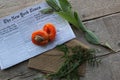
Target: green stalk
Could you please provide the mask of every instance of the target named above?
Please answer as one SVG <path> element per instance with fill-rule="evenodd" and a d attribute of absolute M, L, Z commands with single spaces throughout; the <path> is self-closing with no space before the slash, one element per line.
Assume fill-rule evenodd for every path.
<path fill-rule="evenodd" d="M 52 9 L 58 12 L 59 11 L 61 11 L 61 9 L 59 5 L 58 5 L 56 0 L 46 0 L 46 1 L 50 7 L 54 8 Z"/>
<path fill-rule="evenodd" d="M 79 30 L 83 31 L 84 35 L 85 33 L 85 38 L 88 42 L 92 44 L 99 45 L 105 48 L 115 52 L 111 47 L 110 45 L 102 44 L 97 36 L 91 31 L 85 27 L 77 13 L 78 12 L 73 11 L 72 8 L 71 4 L 66 0 L 57 0 L 59 1 L 55 0 L 46 0 L 46 2 L 47 2 L 49 6 L 53 8 L 53 11 L 54 9 L 56 13 L 65 19 L 70 23 L 73 25 Z"/>
<path fill-rule="evenodd" d="M 79 80 L 78 70 L 79 66 L 85 62 L 87 62 L 88 61 L 92 66 L 92 63 L 94 67 L 95 64 L 99 64 L 98 60 L 95 55 L 95 54 L 92 53 L 95 51 L 91 50 L 84 50 L 80 48 L 82 47 L 78 46 L 71 48 L 73 47 L 66 47 L 66 45 L 62 45 L 62 46 L 60 47 L 59 47 L 61 51 L 64 52 L 64 54 L 65 55 L 68 57 L 70 58 L 62 57 L 65 59 L 65 63 L 64 61 L 63 64 L 57 72 L 48 76 L 49 78 L 56 79 L 65 79 L 70 80 L 68 79 L 73 80 Z M 71 55 L 69 55 L 69 53 L 67 55 L 65 53 L 66 52 L 69 52 L 70 52 L 70 51 L 75 54 Z M 61 48 L 61 47 L 62 47 L 62 51 Z M 66 49 L 67 48 L 69 49 Z M 63 50 L 64 48 L 64 51 Z"/>

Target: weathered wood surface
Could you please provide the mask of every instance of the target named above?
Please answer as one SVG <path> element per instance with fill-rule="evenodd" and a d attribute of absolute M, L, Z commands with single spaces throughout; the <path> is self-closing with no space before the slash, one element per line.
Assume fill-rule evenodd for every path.
<path fill-rule="evenodd" d="M 71 3 L 73 3 L 73 7 L 78 11 L 81 16 L 82 16 L 83 20 L 91 19 L 106 15 L 112 14 L 115 13 L 120 12 L 120 0 L 71 0 Z"/>
<path fill-rule="evenodd" d="M 115 13 L 120 12 L 120 0 L 68 0 L 71 1 L 72 4 L 74 9 L 78 11 L 81 16 L 83 20 L 90 19 L 106 15 Z M 31 5 L 36 4 L 42 1 L 46 1 L 44 0 L 0 0 L 0 17 L 2 17 L 6 15 L 10 14 L 14 12 L 22 9 L 26 7 Z"/>
<path fill-rule="evenodd" d="M 95 68 L 91 67 L 87 67 L 87 72 L 85 77 L 81 79 L 84 80 L 120 80 L 120 75 L 119 77 L 120 73 L 120 57 L 119 59 L 120 55 L 120 52 L 116 53 L 118 54 L 112 54 L 111 56 L 107 56 L 102 59 L 102 61 L 103 61 L 101 65 L 98 66 L 100 67 L 93 67 Z"/>
<path fill-rule="evenodd" d="M 106 42 L 110 44 L 113 49 L 113 50 L 117 51 L 120 50 L 120 22 L 119 24 L 120 18 L 120 13 L 116 14 L 115 14 L 108 16 L 104 17 L 93 20 L 92 20 L 85 22 L 84 21 L 85 26 L 94 32 L 99 38 L 101 42 L 106 43 Z M 79 32 L 76 30 L 74 30 L 77 35 L 77 38 L 83 42 L 87 44 L 88 44 L 85 40 L 83 34 L 84 33 Z M 100 53 L 104 54 L 109 52 L 108 51 L 103 49 L 104 48 L 101 48 L 97 47 L 101 50 L 103 51 Z M 97 46 L 93 46 L 91 47 L 95 47 Z"/>
<path fill-rule="evenodd" d="M 89 20 L 84 22 L 84 23 L 86 26 L 87 27 L 93 31 L 99 36 L 101 41 L 106 42 L 107 42 L 112 46 L 114 50 L 119 50 L 120 48 L 120 26 L 119 20 L 120 22 L 120 0 L 69 0 L 72 4 L 74 8 L 74 9 L 78 10 L 79 14 L 82 16 L 82 20 Z M 120 79 L 119 74 L 120 76 L 120 52 L 117 53 L 109 56 L 107 56 L 103 58 L 103 62 L 99 67 L 93 68 L 88 66 L 86 76 L 81 80 L 118 80 Z M 13 67 L 3 71 L 0 71 L 0 80 L 9 80 L 7 79 L 14 80 L 33 80 L 33 78 L 35 78 L 42 75 L 37 71 L 30 69 L 27 68 L 27 65 L 28 61 L 26 61 L 24 62 L 19 64 Z M 0 17 L 1 17 L 5 16 L 22 9 L 28 6 L 36 4 L 45 0 L 0 0 Z M 84 39 L 83 35 L 81 34 L 84 34 L 75 30 L 74 31 L 76 34 L 78 39 L 87 44 L 88 44 Z M 109 52 L 105 49 L 97 47 L 98 48 L 100 49 L 100 53 L 97 55 L 105 54 Z M 97 46 L 92 46 L 91 44 L 91 47 L 95 47 Z"/>

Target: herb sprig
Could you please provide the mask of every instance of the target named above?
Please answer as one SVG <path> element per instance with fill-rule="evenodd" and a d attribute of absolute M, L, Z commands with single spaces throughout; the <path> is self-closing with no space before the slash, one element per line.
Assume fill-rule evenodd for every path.
<path fill-rule="evenodd" d="M 84 49 L 83 49 L 79 46 L 73 47 L 69 47 L 66 45 L 60 45 L 62 46 L 58 46 L 58 49 L 63 52 L 64 52 L 64 56 L 62 58 L 65 60 L 60 68 L 56 73 L 48 75 L 49 78 L 54 79 L 59 79 L 74 80 L 79 80 L 79 76 L 78 71 L 79 66 L 86 62 L 87 62 L 91 65 L 93 66 L 97 65 L 101 62 L 97 57 L 96 59 L 95 50 L 89 49 L 88 50 Z M 71 56 L 70 53 L 73 53 Z"/>
<path fill-rule="evenodd" d="M 85 37 L 85 38 L 88 42 L 92 44 L 99 45 L 110 50 L 114 51 L 111 47 L 111 46 L 105 43 L 101 43 L 98 37 L 90 30 L 85 27 L 82 22 L 79 16 L 78 17 L 78 13 L 75 11 L 73 11 L 72 6 L 67 0 L 46 0 L 46 1 L 51 8 L 50 10 L 53 9 L 53 11 L 65 19 L 75 27 L 79 30 L 80 30 L 84 33 Z M 47 10 L 43 11 L 45 10 L 41 11 L 44 13 L 47 13 Z"/>

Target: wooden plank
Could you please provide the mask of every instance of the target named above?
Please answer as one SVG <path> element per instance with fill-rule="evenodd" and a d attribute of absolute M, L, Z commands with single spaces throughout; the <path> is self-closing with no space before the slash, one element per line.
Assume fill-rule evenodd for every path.
<path fill-rule="evenodd" d="M 37 4 L 45 0 L 0 0 L 0 17 L 4 17 L 5 16 L 13 13 L 20 10 L 25 8 L 29 6 L 31 6 L 35 4 Z"/>
<path fill-rule="evenodd" d="M 111 67 L 112 76 L 114 80 L 120 80 L 120 52 L 117 54 L 115 54 L 111 56 L 110 55 L 108 59 L 111 65 L 110 67 Z"/>
<path fill-rule="evenodd" d="M 94 18 L 106 15 L 118 12 L 120 12 L 120 0 L 70 0 L 73 5 L 73 8 L 77 10 L 81 16 L 83 20 L 91 19 Z"/>
<path fill-rule="evenodd" d="M 4 80 L 13 79 L 17 77 L 19 77 L 27 75 L 33 75 L 37 74 L 35 75 L 39 74 L 39 72 L 28 68 L 27 65 L 28 61 L 25 61 L 25 62 L 18 64 L 15 66 L 5 70 L 1 71 L 0 72 L 0 80 Z"/>
<path fill-rule="evenodd" d="M 120 30 L 120 22 L 119 24 L 120 18 L 120 13 L 116 14 L 109 16 L 93 20 L 85 22 L 85 24 L 84 22 L 85 26 L 95 33 L 99 38 L 101 42 L 105 43 L 108 42 L 115 51 L 119 50 L 120 48 L 120 44 L 119 46 L 120 42 L 120 32 L 119 34 Z M 74 31 L 76 34 L 78 39 L 85 43 L 89 45 L 84 38 L 84 34 L 78 31 L 79 30 L 74 30 Z M 109 52 L 108 51 L 103 49 L 103 48 L 98 47 L 101 51 L 102 54 Z M 95 47 L 97 46 L 93 46 L 91 47 Z"/>
<path fill-rule="evenodd" d="M 74 9 L 78 11 L 84 21 L 85 20 L 90 19 L 98 17 L 105 15 L 114 13 L 119 12 L 120 12 L 120 0 L 69 0 L 72 4 Z M 0 17 L 2 17 L 10 14 L 14 12 L 22 9 L 26 7 L 31 5 L 40 3 L 42 1 L 46 1 L 44 0 L 0 0 Z"/>
<path fill-rule="evenodd" d="M 85 22 L 85 25 L 90 29 L 96 33 L 100 38 L 101 41 L 106 42 L 106 41 L 112 45 L 112 47 L 116 50 L 120 49 L 120 36 L 119 32 L 120 28 L 119 26 L 120 26 L 119 20 L 120 21 L 120 13 L 113 15 L 97 19 Z M 81 15 L 83 20 L 91 19 L 94 18 L 109 14 L 119 12 L 120 8 L 120 0 L 70 0 L 74 8 L 74 9 L 78 10 L 79 14 Z M 92 68 L 88 67 L 87 70 L 88 70 L 86 76 L 83 80 L 119 80 L 119 62 L 112 60 L 112 58 L 105 58 L 103 62 L 105 62 L 98 68 Z M 39 72 L 32 70 L 27 68 L 27 62 L 24 62 L 22 63 L 4 71 L 0 71 L 0 80 L 6 80 L 11 78 L 13 80 L 32 80 L 35 76 L 40 75 Z M 39 3 L 40 2 L 45 0 L 0 0 L 0 17 L 1 17 L 5 16 L 22 9 L 28 6 Z M 77 35 L 77 38 L 87 44 L 88 44 L 83 37 L 82 33 L 74 30 Z M 107 53 L 107 51 L 102 48 L 101 49 L 101 54 L 103 53 Z M 31 77 L 25 77 L 25 75 L 21 76 L 18 75 L 23 75 L 21 74 L 32 75 Z M 114 74 L 116 71 L 118 74 Z M 116 58 L 115 56 L 114 60 Z M 96 46 L 91 46 L 94 47 Z M 112 66 L 110 65 L 113 64 Z M 113 66 L 116 65 L 118 66 Z M 114 68 L 111 68 L 112 67 Z M 111 69 L 113 70 L 110 70 Z"/>
<path fill-rule="evenodd" d="M 119 22 L 120 18 L 120 13 L 118 14 L 117 14 L 105 17 L 95 20 L 88 22 L 89 26 L 88 26 L 91 30 L 95 31 L 95 33 L 99 36 L 101 41 L 105 43 L 106 42 L 107 42 L 112 46 L 114 50 L 119 50 L 120 48 L 120 46 L 117 44 L 119 44 L 120 36 L 119 31 L 120 33 L 119 29 L 120 31 L 120 27 L 118 26 L 120 26 Z M 87 24 L 86 25 L 87 27 Z"/>
<path fill-rule="evenodd" d="M 102 61 L 102 63 L 98 66 L 100 67 L 93 67 L 95 68 L 88 66 L 87 68 L 87 72 L 85 77 L 80 80 L 119 80 L 120 78 L 119 74 L 120 76 L 120 52 L 119 52 L 115 54 L 113 54 L 103 58 Z"/>
<path fill-rule="evenodd" d="M 108 60 L 109 59 L 105 58 L 103 60 L 102 58 L 102 63 L 98 66 L 100 67 L 93 67 L 87 66 L 87 71 L 85 77 L 84 77 L 80 80 L 114 80 L 112 76 L 110 65 L 111 65 Z"/>
<path fill-rule="evenodd" d="M 15 77 L 9 80 L 32 80 L 36 79 L 40 80 L 47 80 L 42 76 L 44 75 L 32 73 L 28 73 L 28 74 L 20 76 Z M 40 79 L 38 79 L 38 78 L 39 78 Z"/>

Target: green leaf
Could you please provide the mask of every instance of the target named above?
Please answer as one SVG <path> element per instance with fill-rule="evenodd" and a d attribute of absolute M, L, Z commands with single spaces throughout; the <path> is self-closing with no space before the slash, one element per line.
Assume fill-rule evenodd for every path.
<path fill-rule="evenodd" d="M 100 45 L 107 49 L 111 50 L 111 51 L 115 52 L 117 51 L 113 50 L 111 46 L 106 42 L 107 43 L 101 43 Z"/>
<path fill-rule="evenodd" d="M 76 20 L 73 15 L 68 12 L 64 12 L 60 11 L 62 12 L 55 12 L 58 14 L 63 18 L 65 19 L 76 27 L 78 28 L 78 24 Z"/>
<path fill-rule="evenodd" d="M 46 0 L 47 4 L 51 7 L 56 11 L 61 11 L 61 9 L 56 0 Z"/>
<path fill-rule="evenodd" d="M 44 9 L 40 11 L 42 14 L 49 14 L 54 12 L 54 10 L 50 7 L 45 9 Z"/>
<path fill-rule="evenodd" d="M 85 33 L 85 37 L 88 42 L 94 44 L 98 44 L 96 45 L 100 44 L 100 42 L 96 35 L 91 31 L 89 30 L 88 29 Z"/>
<path fill-rule="evenodd" d="M 105 45 L 107 47 L 111 49 L 113 48 L 106 42 Z"/>
<path fill-rule="evenodd" d="M 76 19 L 78 23 L 80 29 L 84 32 L 87 30 L 85 26 L 83 24 L 79 17 L 77 12 L 74 12 L 74 16 Z"/>
<path fill-rule="evenodd" d="M 70 10 L 72 6 L 71 5 L 67 0 L 58 0 L 61 8 L 63 12 L 64 11 L 66 12 Z"/>

